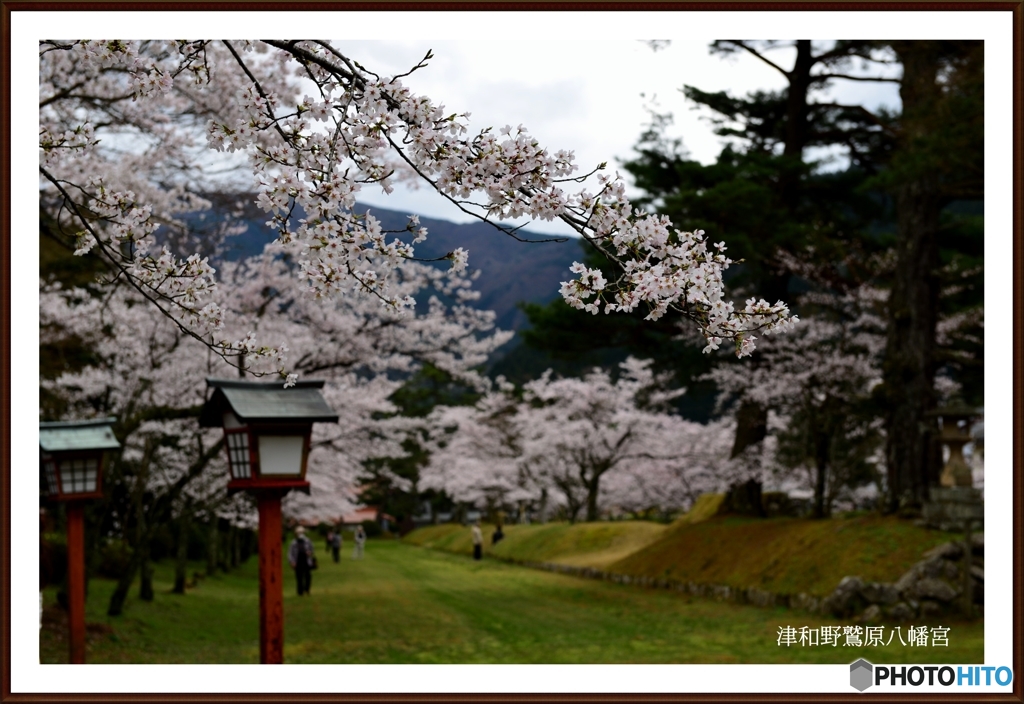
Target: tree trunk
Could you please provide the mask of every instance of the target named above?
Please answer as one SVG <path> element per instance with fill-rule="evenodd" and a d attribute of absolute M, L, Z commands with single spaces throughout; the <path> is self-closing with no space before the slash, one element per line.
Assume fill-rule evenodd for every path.
<path fill-rule="evenodd" d="M 138 467 L 132 488 L 131 503 L 134 522 L 134 528 L 129 562 L 109 600 L 107 613 L 111 616 L 121 615 L 131 585 L 137 572 L 148 563 L 150 537 L 147 522 L 145 499 L 149 465 L 156 444 L 148 437 L 144 445 L 143 456 Z M 144 573 L 140 596 L 145 593 L 146 577 Z"/>
<path fill-rule="evenodd" d="M 730 455 L 730 459 L 735 458 L 749 446 L 764 440 L 767 434 L 767 410 L 759 404 L 749 401 L 743 401 L 736 414 L 737 426 L 733 445 Z"/>
<path fill-rule="evenodd" d="M 212 576 L 216 573 L 218 557 L 218 545 L 219 539 L 218 520 L 216 516 L 211 514 L 209 521 L 207 539 L 207 555 L 206 576 Z"/>
<path fill-rule="evenodd" d="M 229 565 L 231 569 L 235 569 L 240 564 L 239 531 L 235 525 L 231 525 L 229 529 L 229 542 L 230 560 Z"/>
<path fill-rule="evenodd" d="M 581 501 L 577 500 L 572 481 L 568 481 L 560 482 L 556 480 L 555 484 L 561 489 L 566 498 L 566 510 L 567 518 L 570 524 L 574 524 L 578 518 L 579 514 L 586 501 Z"/>
<path fill-rule="evenodd" d="M 120 616 L 123 612 L 124 604 L 131 586 L 139 567 L 139 562 L 134 551 L 130 560 L 128 566 L 119 579 L 114 591 L 111 596 L 108 605 L 107 616 Z"/>
<path fill-rule="evenodd" d="M 588 491 L 586 507 L 586 522 L 593 522 L 598 520 L 597 492 L 596 488 Z"/>
<path fill-rule="evenodd" d="M 178 527 L 175 561 L 175 579 L 172 592 L 176 594 L 186 594 L 188 545 L 190 529 L 190 507 L 184 506 L 178 519 Z"/>
<path fill-rule="evenodd" d="M 766 517 L 762 499 L 762 485 L 760 481 L 750 479 L 745 482 L 731 485 L 727 494 L 725 505 L 730 512 L 741 515 L 754 516 L 761 518 Z"/>
<path fill-rule="evenodd" d="M 587 490 L 586 507 L 586 522 L 592 522 L 599 520 L 599 510 L 598 505 L 600 476 L 605 472 L 595 472 L 592 478 L 586 485 Z"/>
<path fill-rule="evenodd" d="M 936 333 L 939 291 L 938 269 L 940 264 L 937 240 L 942 199 L 935 170 L 920 165 L 915 159 L 920 142 L 929 138 L 929 119 L 941 95 L 937 77 L 940 66 L 937 42 L 910 42 L 893 44 L 904 69 L 901 87 L 903 110 L 901 142 L 894 157 L 900 178 L 894 192 L 897 217 L 897 255 L 893 283 L 888 304 L 888 330 L 883 366 L 883 380 L 887 406 L 886 422 L 887 439 L 886 452 L 888 487 L 887 508 L 891 513 L 904 508 L 913 511 L 927 498 L 929 445 L 934 422 L 927 413 L 935 408 L 934 382 L 936 370 Z"/>
<path fill-rule="evenodd" d="M 786 116 L 783 155 L 788 158 L 780 177 L 779 190 L 781 202 L 791 213 L 796 211 L 799 204 L 801 187 L 800 180 L 804 165 L 803 153 L 809 137 L 809 116 L 808 93 L 811 77 L 811 70 L 815 64 L 810 40 L 796 40 L 795 45 L 797 52 L 793 67 L 788 74 Z"/>
<path fill-rule="evenodd" d="M 813 514 L 813 518 L 827 518 L 830 514 L 830 502 L 826 503 L 826 490 L 828 479 L 829 442 L 830 438 L 827 434 L 819 433 L 815 440 L 815 461 L 816 469 Z"/>
<path fill-rule="evenodd" d="M 809 114 L 808 93 L 811 80 L 811 71 L 815 64 L 810 40 L 796 40 L 795 45 L 797 54 L 792 68 L 787 72 L 786 109 L 783 143 L 783 155 L 786 159 L 777 186 L 780 201 L 789 212 L 795 215 L 799 207 L 802 187 L 803 154 L 809 138 Z M 767 434 L 767 409 L 751 401 L 743 401 L 737 412 L 737 428 L 730 458 L 734 458 L 750 445 L 763 441 Z M 764 281 L 759 283 L 760 296 L 771 302 L 785 299 L 789 288 L 790 274 L 784 270 L 774 274 L 767 274 Z M 759 358 L 755 355 L 749 364 L 756 365 Z"/>
<path fill-rule="evenodd" d="M 153 579 L 154 569 L 148 555 L 143 557 L 140 566 L 140 599 L 144 601 L 154 601 Z"/>
<path fill-rule="evenodd" d="M 730 455 L 730 460 L 741 454 L 747 447 L 763 441 L 767 435 L 767 409 L 756 403 L 746 400 L 741 403 L 736 415 L 736 428 L 733 446 Z M 761 488 L 761 480 L 749 477 L 746 484 L 757 484 L 757 494 L 760 498 Z M 763 508 L 758 502 L 757 515 L 763 515 Z M 752 364 L 756 364 L 756 360 L 752 360 Z"/>
<path fill-rule="evenodd" d="M 230 543 L 230 531 L 218 531 L 219 539 L 217 565 L 221 571 L 227 573 L 230 569 L 231 544 Z"/>

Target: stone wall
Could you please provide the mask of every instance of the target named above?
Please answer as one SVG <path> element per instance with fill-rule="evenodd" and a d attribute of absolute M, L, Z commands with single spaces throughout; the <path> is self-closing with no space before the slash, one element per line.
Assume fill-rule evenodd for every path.
<path fill-rule="evenodd" d="M 957 486 L 953 487 L 930 487 L 929 492 L 929 500 L 923 504 L 920 525 L 927 527 L 946 531 L 955 530 L 962 530 L 966 521 L 971 521 L 974 529 L 982 531 L 984 519 L 984 501 L 980 490 L 969 487 Z"/>
<path fill-rule="evenodd" d="M 972 535 L 970 554 L 965 557 L 964 543 L 960 541 L 945 543 L 924 553 L 924 559 L 916 564 L 894 583 L 867 583 L 855 576 L 845 577 L 833 593 L 821 602 L 821 611 L 838 617 L 858 616 L 858 621 L 866 623 L 875 622 L 885 617 L 898 621 L 907 621 L 915 618 L 928 620 L 954 613 L 964 614 L 968 601 L 963 592 L 970 590 L 970 605 L 974 615 L 982 615 L 984 606 L 984 536 L 980 533 Z"/>

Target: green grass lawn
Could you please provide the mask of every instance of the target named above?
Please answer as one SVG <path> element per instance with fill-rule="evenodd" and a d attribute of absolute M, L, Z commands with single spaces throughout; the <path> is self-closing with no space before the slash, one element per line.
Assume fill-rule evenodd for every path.
<path fill-rule="evenodd" d="M 332 563 L 322 554 L 310 597 L 296 597 L 292 572 L 285 568 L 285 662 L 297 663 L 848 663 L 862 656 L 877 663 L 983 662 L 983 623 L 949 622 L 948 648 L 900 646 L 898 636 L 887 647 L 780 647 L 776 643 L 780 626 L 844 626 L 852 624 L 780 609 L 769 610 L 696 599 L 675 593 L 580 579 L 521 567 L 489 559 L 474 563 L 468 556 L 423 549 L 395 541 L 369 541 L 365 560 Z M 234 572 L 204 579 L 184 596 L 171 594 L 171 564 L 157 565 L 154 602 L 140 602 L 133 591 L 122 617 L 108 618 L 104 611 L 114 583 L 104 580 L 91 580 L 87 607 L 89 663 L 258 663 L 256 559 L 252 559 Z M 67 662 L 66 623 L 48 589 L 40 655 L 42 663 Z"/>

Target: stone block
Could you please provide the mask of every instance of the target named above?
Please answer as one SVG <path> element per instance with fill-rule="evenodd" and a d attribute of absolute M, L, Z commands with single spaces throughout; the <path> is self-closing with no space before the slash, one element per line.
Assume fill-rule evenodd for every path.
<path fill-rule="evenodd" d="M 958 592 L 949 583 L 942 579 L 925 577 L 917 582 L 914 589 L 917 596 L 922 599 L 933 599 L 944 602 L 949 602 L 956 598 Z"/>
<path fill-rule="evenodd" d="M 900 602 L 886 610 L 888 615 L 888 616 L 898 622 L 904 622 L 908 621 L 916 616 L 916 610 L 911 608 L 906 602 Z"/>
<path fill-rule="evenodd" d="M 894 586 L 901 595 L 909 591 L 920 577 L 921 575 L 917 566 L 911 568 L 908 572 L 901 576 L 894 585 Z"/>
<path fill-rule="evenodd" d="M 930 503 L 940 503 L 944 504 L 961 503 L 975 503 L 983 501 L 981 491 L 972 487 L 931 487 L 929 490 Z"/>
<path fill-rule="evenodd" d="M 944 562 L 944 572 L 942 576 L 946 579 L 955 581 L 960 577 L 961 571 L 956 562 L 945 560 Z"/>
<path fill-rule="evenodd" d="M 984 532 L 977 532 L 972 534 L 971 538 L 972 550 L 972 554 L 978 556 L 984 556 Z"/>
<path fill-rule="evenodd" d="M 880 623 L 882 613 L 882 608 L 877 604 L 871 604 L 862 614 L 859 619 L 859 623 L 867 625 Z"/>
<path fill-rule="evenodd" d="M 961 544 L 957 542 L 948 542 L 935 547 L 923 553 L 923 557 L 928 558 L 938 558 L 950 560 L 960 559 L 963 553 L 963 548 Z"/>
<path fill-rule="evenodd" d="M 860 591 L 861 596 L 870 604 L 891 605 L 899 601 L 899 592 L 893 584 L 885 583 L 873 582 L 864 585 Z"/>
<path fill-rule="evenodd" d="M 932 558 L 919 564 L 920 566 L 919 571 L 924 577 L 931 578 L 937 578 L 946 576 L 946 572 L 945 568 L 947 561 L 940 558 Z"/>
<path fill-rule="evenodd" d="M 821 607 L 827 612 L 837 617 L 847 617 L 857 612 L 864 607 L 865 603 L 860 594 L 865 585 L 859 577 L 847 576 L 842 579 L 836 589 L 822 601 Z"/>

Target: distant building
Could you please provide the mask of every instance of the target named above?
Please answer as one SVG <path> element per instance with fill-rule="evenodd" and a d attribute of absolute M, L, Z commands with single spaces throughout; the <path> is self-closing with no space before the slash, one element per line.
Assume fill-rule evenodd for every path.
<path fill-rule="evenodd" d="M 389 530 L 389 525 L 395 523 L 395 518 L 388 514 L 379 511 L 376 507 L 369 506 L 357 509 L 340 517 L 338 522 L 345 526 L 354 527 L 366 521 L 371 521 L 380 523 L 382 530 Z"/>

